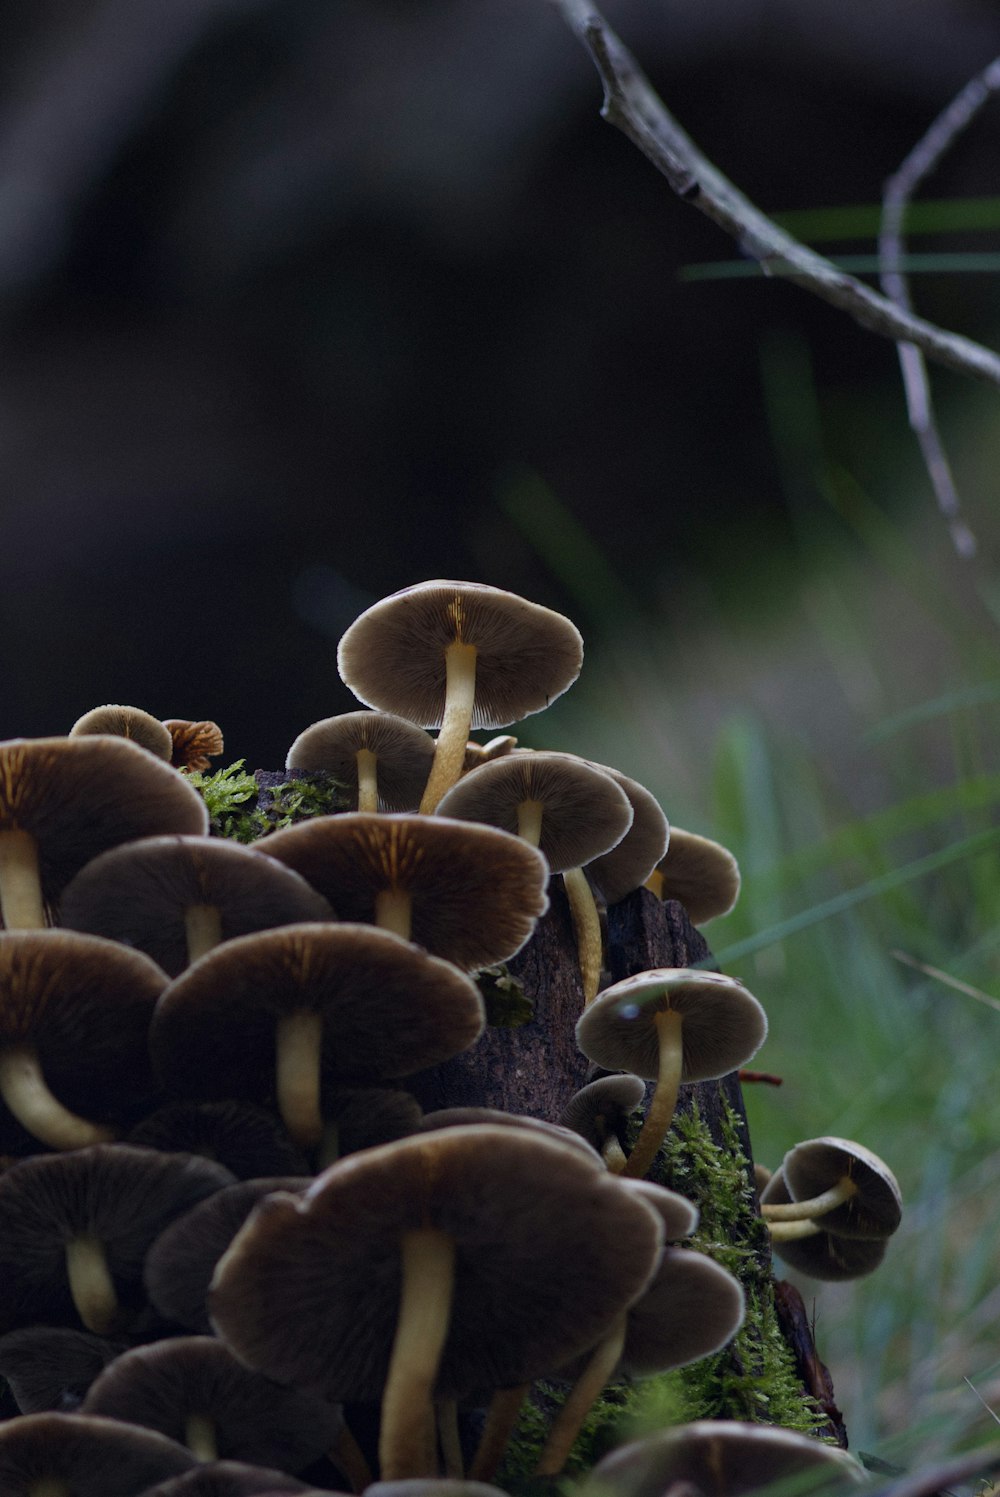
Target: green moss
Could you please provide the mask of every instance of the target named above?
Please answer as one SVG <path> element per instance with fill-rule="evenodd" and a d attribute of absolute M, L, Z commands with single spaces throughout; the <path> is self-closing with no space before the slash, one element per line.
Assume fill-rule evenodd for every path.
<path fill-rule="evenodd" d="M 348 805 L 344 786 L 330 775 L 320 774 L 296 777 L 274 783 L 276 776 L 259 772 L 253 775 L 244 769 L 245 760 L 241 759 L 228 767 L 210 774 L 189 771 L 186 778 L 204 799 L 208 810 L 212 834 L 245 843 L 252 843 L 269 833 L 308 818 L 344 810 Z"/>
<path fill-rule="evenodd" d="M 771 1423 L 812 1435 L 818 1435 L 825 1421 L 814 1400 L 804 1391 L 778 1321 L 767 1251 L 767 1229 L 756 1213 L 748 1161 L 740 1143 L 740 1119 L 727 1104 L 721 1122 L 722 1145 L 718 1145 L 696 1106 L 677 1114 L 653 1174 L 699 1206 L 701 1221 L 690 1243 L 733 1273 L 744 1286 L 747 1308 L 743 1328 L 723 1351 L 686 1367 L 632 1384 L 610 1384 L 589 1413 L 565 1470 L 567 1478 L 584 1473 L 613 1447 L 673 1425 L 707 1417 Z M 524 1497 L 546 1433 L 569 1388 L 564 1383 L 543 1381 L 535 1385 L 497 1480 L 508 1491 Z M 640 1124 L 636 1123 L 628 1142 L 630 1147 Z"/>
<path fill-rule="evenodd" d="M 526 994 L 523 982 L 511 974 L 505 964 L 498 964 L 481 970 L 475 977 L 483 999 L 487 1022 L 492 1027 L 515 1028 L 530 1022 L 534 1014 L 534 1004 Z"/>

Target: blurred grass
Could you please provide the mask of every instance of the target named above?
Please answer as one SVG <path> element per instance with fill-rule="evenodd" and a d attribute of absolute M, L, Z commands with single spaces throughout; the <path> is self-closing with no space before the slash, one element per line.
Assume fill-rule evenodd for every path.
<path fill-rule="evenodd" d="M 926 1464 L 995 1434 L 994 1421 L 970 1383 L 1000 1412 L 998 1191 L 1000 1187 L 1000 1012 L 897 959 L 898 951 L 1000 1000 L 1000 666 L 995 639 L 999 580 L 986 561 L 958 564 L 930 507 L 923 526 L 876 503 L 851 469 L 825 452 L 823 412 L 802 343 L 783 334 L 762 347 L 762 390 L 794 537 L 782 620 L 752 614 L 753 579 L 737 597 L 691 592 L 699 631 L 642 616 L 556 497 L 548 494 L 531 537 L 597 635 L 578 687 L 526 732 L 531 742 L 581 751 L 635 775 L 657 794 L 673 821 L 718 838 L 738 854 L 745 882 L 737 910 L 705 931 L 713 952 L 759 996 L 770 1016 L 771 1034 L 756 1063 L 785 1077 L 781 1088 L 746 1088 L 755 1156 L 773 1167 L 798 1139 L 827 1134 L 856 1138 L 882 1156 L 900 1178 L 905 1220 L 879 1272 L 843 1287 L 796 1281 L 816 1316 L 817 1344 L 832 1373 L 853 1446 L 907 1466 Z M 998 547 L 989 511 L 975 515 L 987 559 Z M 521 496 L 506 507 L 514 523 L 526 513 L 526 477 L 520 476 Z"/>

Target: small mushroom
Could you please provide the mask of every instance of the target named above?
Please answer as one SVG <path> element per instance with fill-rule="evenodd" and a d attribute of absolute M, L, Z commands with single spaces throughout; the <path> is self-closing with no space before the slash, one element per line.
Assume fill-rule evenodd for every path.
<path fill-rule="evenodd" d="M 114 704 L 108 704 L 92 709 L 77 719 L 69 731 L 69 736 L 102 735 L 116 736 L 131 740 L 158 758 L 171 762 L 174 741 L 164 723 L 142 709 Z"/>
<path fill-rule="evenodd" d="M 646 881 L 646 886 L 662 900 L 676 899 L 684 906 L 692 924 L 699 926 L 730 912 L 735 905 L 740 889 L 740 872 L 736 859 L 728 849 L 713 840 L 674 826 L 666 853 Z"/>
<path fill-rule="evenodd" d="M 791 1201 L 778 1204 L 774 1192 L 762 1206 L 762 1213 L 769 1222 L 784 1223 L 817 1221 L 822 1229 L 844 1238 L 876 1239 L 889 1237 L 898 1228 L 902 1211 L 901 1194 L 894 1174 L 880 1158 L 858 1143 L 835 1137 L 823 1137 L 798 1143 L 784 1158 L 780 1174 Z"/>
<path fill-rule="evenodd" d="M 825 1229 L 825 1219 L 783 1222 L 767 1218 L 772 1248 L 790 1268 L 819 1281 L 840 1282 L 868 1275 L 881 1265 L 886 1253 L 888 1238 L 869 1239 L 840 1237 Z M 762 1211 L 772 1206 L 790 1203 L 792 1199 L 780 1168 L 770 1176 L 761 1190 L 760 1198 Z"/>
<path fill-rule="evenodd" d="M 600 1152 L 609 1169 L 620 1174 L 625 1168 L 626 1158 L 622 1145 L 623 1125 L 628 1116 L 638 1108 L 645 1096 L 645 1084 L 640 1077 L 627 1073 L 602 1077 L 586 1085 L 571 1098 L 559 1120 L 562 1125 L 577 1133 Z"/>
<path fill-rule="evenodd" d="M 171 763 L 178 768 L 193 772 L 203 772 L 209 770 L 211 758 L 221 755 L 224 750 L 224 738 L 221 728 L 211 720 L 192 721 L 188 720 L 168 719 L 163 721 L 163 725 L 170 732 L 172 741 Z"/>
<path fill-rule="evenodd" d="M 42 1413 L 22 1416 L 0 1425 L 0 1489 L 5 1497 L 135 1497 L 154 1483 L 186 1471 L 196 1463 L 192 1454 L 183 1446 L 152 1431 L 129 1426 L 114 1420 L 78 1414 Z"/>
<path fill-rule="evenodd" d="M 440 727 L 434 762 L 419 808 L 426 815 L 435 810 L 442 795 L 460 777 L 470 728 L 501 728 L 545 708 L 574 682 L 582 665 L 582 641 L 576 628 L 564 616 L 504 591 L 480 584 L 442 580 L 415 585 L 376 603 L 357 618 L 341 638 L 337 665 L 347 686 L 366 705 L 403 716 L 424 727 Z"/>
<path fill-rule="evenodd" d="M 94 1379 L 124 1349 L 122 1345 L 86 1332 L 66 1327 L 35 1325 L 11 1331 L 0 1338 L 0 1375 L 7 1381 L 21 1413 L 72 1412 L 78 1408 Z"/>
<path fill-rule="evenodd" d="M 417 810 L 434 758 L 434 741 L 427 732 L 410 721 L 392 713 L 362 711 L 330 717 L 313 724 L 297 737 L 287 753 L 287 770 L 325 770 L 356 792 L 358 811 L 408 812 Z"/>

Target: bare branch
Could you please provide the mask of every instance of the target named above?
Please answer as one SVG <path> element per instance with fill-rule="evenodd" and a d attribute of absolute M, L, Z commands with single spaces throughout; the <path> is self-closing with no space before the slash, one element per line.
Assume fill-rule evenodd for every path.
<path fill-rule="evenodd" d="M 906 313 L 913 309 L 903 268 L 904 241 L 902 228 L 905 211 L 916 190 L 991 96 L 1000 88 L 1000 57 L 967 84 L 936 119 L 885 184 L 879 250 L 882 267 L 880 279 L 884 293 Z M 961 517 L 958 494 L 936 422 L 924 355 L 913 342 L 899 342 L 898 349 L 910 425 L 916 435 L 941 512 L 948 522 L 952 539 L 959 556 L 970 557 L 977 551 L 975 538 Z"/>
<path fill-rule="evenodd" d="M 1000 355 L 971 340 L 944 330 L 897 305 L 804 246 L 770 220 L 709 161 L 670 114 L 629 52 L 590 0 L 552 0 L 566 22 L 590 52 L 604 87 L 603 117 L 626 134 L 667 179 L 673 190 L 728 232 L 744 252 L 759 261 L 763 273 L 791 280 L 850 315 L 863 326 L 895 341 L 910 341 L 931 359 L 1000 388 Z"/>

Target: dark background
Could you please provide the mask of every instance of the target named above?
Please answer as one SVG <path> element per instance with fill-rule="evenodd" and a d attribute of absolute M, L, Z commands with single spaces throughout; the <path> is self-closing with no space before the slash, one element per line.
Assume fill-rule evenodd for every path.
<path fill-rule="evenodd" d="M 894 350 L 796 288 L 757 280 L 684 281 L 682 266 L 735 257 L 730 242 L 669 190 L 629 143 L 599 120 L 600 89 L 589 60 L 554 9 L 538 0 L 37 0 L 5 5 L 0 112 L 0 736 L 60 733 L 98 701 L 132 702 L 160 716 L 213 717 L 225 728 L 228 756 L 274 767 L 308 721 L 355 705 L 335 676 L 335 641 L 354 615 L 382 594 L 430 576 L 482 578 L 571 613 L 597 645 L 625 606 L 634 625 L 683 634 L 705 612 L 734 627 L 746 610 L 774 610 L 789 569 L 827 566 L 822 549 L 805 544 L 766 397 L 767 372 L 806 355 L 831 462 L 852 469 L 891 514 L 927 516 L 933 504 L 908 439 Z M 1000 49 L 996 0 L 794 0 L 609 0 L 606 9 L 690 134 L 767 211 L 877 201 L 883 180 L 956 90 Z M 923 276 L 914 291 L 924 313 L 989 343 L 999 331 L 994 277 Z M 945 198 L 997 193 L 1000 104 L 990 106 L 927 189 Z M 965 381 L 944 373 L 934 379 L 945 426 L 987 405 Z M 992 248 L 995 234 L 940 237 L 941 248 Z M 980 519 L 981 555 L 995 550 Z"/>

